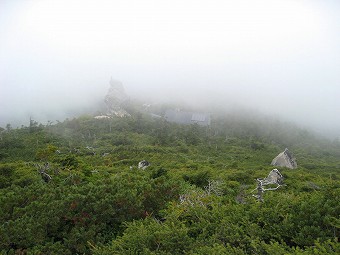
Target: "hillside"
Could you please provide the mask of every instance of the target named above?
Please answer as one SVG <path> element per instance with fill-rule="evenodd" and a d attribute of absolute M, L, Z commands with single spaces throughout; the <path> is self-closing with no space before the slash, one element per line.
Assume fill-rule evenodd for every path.
<path fill-rule="evenodd" d="M 135 112 L 128 117 L 95 120 L 92 116 L 83 116 L 54 124 L 42 125 L 31 120 L 29 126 L 13 129 L 8 125 L 0 134 L 0 251 L 4 254 L 329 254 L 338 254 L 340 250 L 338 240 L 340 233 L 340 142 L 330 141 L 293 125 L 266 118 L 254 118 L 223 114 L 213 115 L 211 127 L 201 127 L 197 125 L 179 125 L 152 118 L 147 114 Z M 283 175 L 285 185 L 276 190 L 264 192 L 264 202 L 257 201 L 252 192 L 256 187 L 256 178 L 265 178 L 274 167 L 269 164 L 286 147 L 297 157 L 298 169 L 277 168 Z M 143 170 L 136 167 L 141 160 L 150 161 L 150 166 Z"/>

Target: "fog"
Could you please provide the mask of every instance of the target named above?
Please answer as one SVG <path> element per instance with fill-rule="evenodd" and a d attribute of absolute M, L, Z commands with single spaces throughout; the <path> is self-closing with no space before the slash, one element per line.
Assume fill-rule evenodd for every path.
<path fill-rule="evenodd" d="M 340 134 L 340 1 L 334 0 L 210 0 L 180 1 L 146 0 L 142 1 L 122 0 L 109 1 L 99 0 L 33 0 L 29 1 L 11 0 L 0 0 L 0 127 L 10 123 L 27 125 L 30 116 L 39 121 L 62 119 L 80 111 L 86 112 L 103 99 L 109 87 L 110 77 L 122 81 L 129 96 L 140 100 L 177 101 L 200 106 L 217 106 L 223 109 L 243 107 L 329 133 Z"/>

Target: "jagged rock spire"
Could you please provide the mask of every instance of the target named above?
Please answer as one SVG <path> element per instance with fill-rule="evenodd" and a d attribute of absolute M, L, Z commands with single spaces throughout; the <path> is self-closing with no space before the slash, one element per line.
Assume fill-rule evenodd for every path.
<path fill-rule="evenodd" d="M 125 92 L 123 85 L 120 81 L 112 79 L 112 76 L 109 82 L 110 86 L 109 90 L 105 98 L 105 103 L 107 107 L 107 114 L 110 115 L 121 116 L 119 117 L 125 116 L 129 116 L 129 115 L 123 107 L 124 103 L 128 102 L 128 97 Z"/>

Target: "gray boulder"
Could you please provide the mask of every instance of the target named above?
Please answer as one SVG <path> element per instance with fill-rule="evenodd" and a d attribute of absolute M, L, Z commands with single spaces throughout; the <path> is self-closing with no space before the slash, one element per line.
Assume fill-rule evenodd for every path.
<path fill-rule="evenodd" d="M 272 160 L 271 165 L 275 166 L 286 167 L 291 169 L 295 169 L 297 168 L 297 164 L 296 160 L 293 156 L 289 151 L 287 148 Z"/>
<path fill-rule="evenodd" d="M 138 164 L 138 168 L 141 169 L 145 170 L 146 168 L 150 166 L 150 163 L 148 161 L 144 160 L 140 161 Z"/>

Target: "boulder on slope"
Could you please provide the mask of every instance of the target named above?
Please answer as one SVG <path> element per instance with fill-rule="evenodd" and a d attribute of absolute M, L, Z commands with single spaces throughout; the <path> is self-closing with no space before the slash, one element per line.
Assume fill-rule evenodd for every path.
<path fill-rule="evenodd" d="M 275 166 L 286 167 L 291 169 L 295 169 L 297 168 L 297 164 L 296 160 L 287 148 L 272 160 L 271 165 Z"/>

